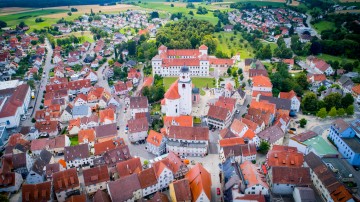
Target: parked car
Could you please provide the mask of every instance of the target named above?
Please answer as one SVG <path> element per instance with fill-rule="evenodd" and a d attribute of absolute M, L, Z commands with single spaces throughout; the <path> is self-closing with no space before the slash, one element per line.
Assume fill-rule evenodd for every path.
<path fill-rule="evenodd" d="M 296 131 L 296 128 L 290 128 L 290 130 L 295 131 Z"/>
<path fill-rule="evenodd" d="M 220 195 L 221 193 L 220 188 L 217 188 L 217 195 Z"/>

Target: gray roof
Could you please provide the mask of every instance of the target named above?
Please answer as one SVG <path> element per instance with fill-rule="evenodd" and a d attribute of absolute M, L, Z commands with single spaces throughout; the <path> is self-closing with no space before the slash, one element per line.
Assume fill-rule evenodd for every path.
<path fill-rule="evenodd" d="M 238 88 L 237 91 L 239 93 L 240 97 L 244 98 L 246 95 L 246 93 L 240 88 Z"/>
<path fill-rule="evenodd" d="M 245 60 L 245 66 L 250 66 L 253 61 L 253 59 L 248 58 L 246 59 Z"/>
<path fill-rule="evenodd" d="M 268 142 L 271 144 L 275 143 L 277 141 L 281 138 L 285 136 L 284 132 L 282 130 L 279 126 L 272 126 L 260 132 L 258 135 L 259 138 Z"/>
<path fill-rule="evenodd" d="M 52 157 L 53 157 L 51 153 L 45 149 L 41 151 L 39 156 L 34 163 L 31 169 L 31 170 L 40 175 L 42 175 L 44 172 L 44 167 L 48 164 L 49 164 Z"/>
<path fill-rule="evenodd" d="M 351 79 L 347 76 L 345 75 L 342 75 L 339 80 L 340 85 L 341 84 L 343 84 L 347 81 Z"/>
<path fill-rule="evenodd" d="M 95 127 L 96 137 L 98 138 L 112 136 L 117 135 L 117 128 L 116 123 L 111 124 L 102 125 Z"/>
<path fill-rule="evenodd" d="M 359 134 L 360 132 L 360 119 L 358 119 L 354 120 L 354 121 L 350 123 L 351 128 L 357 133 Z"/>
<path fill-rule="evenodd" d="M 312 188 L 308 187 L 295 187 L 295 191 L 296 189 L 300 192 L 299 193 L 301 200 L 301 202 L 316 202 L 315 193 L 314 195 L 314 190 Z"/>
<path fill-rule="evenodd" d="M 266 100 L 271 103 L 276 104 L 276 109 L 291 110 L 291 100 L 280 98 L 273 97 L 267 96 L 262 96 L 261 94 L 260 99 L 261 100 Z"/>
<path fill-rule="evenodd" d="M 110 198 L 111 196 L 112 201 L 126 201 L 132 198 L 133 198 L 133 192 L 138 191 L 136 190 L 141 190 L 141 188 L 139 180 L 137 174 L 133 174 L 119 179 L 115 181 L 112 181 L 108 183 L 109 192 Z"/>
<path fill-rule="evenodd" d="M 199 88 L 194 87 L 192 90 L 192 93 L 195 94 L 199 94 L 200 90 L 199 92 Z"/>
<path fill-rule="evenodd" d="M 350 147 L 351 150 L 358 154 L 360 153 L 360 142 L 359 138 L 355 137 L 353 138 L 342 138 L 342 139 L 345 143 L 346 144 Z"/>
<path fill-rule="evenodd" d="M 76 159 L 80 159 L 87 158 L 90 156 L 89 152 L 89 148 L 88 144 L 82 144 L 74 146 L 69 146 L 64 148 L 64 158 L 66 162 L 71 161 Z"/>
<path fill-rule="evenodd" d="M 88 115 L 89 110 L 90 112 L 90 107 L 86 105 L 82 105 L 78 106 L 74 106 L 73 110 L 72 111 L 72 115 L 75 116 L 84 116 Z"/>

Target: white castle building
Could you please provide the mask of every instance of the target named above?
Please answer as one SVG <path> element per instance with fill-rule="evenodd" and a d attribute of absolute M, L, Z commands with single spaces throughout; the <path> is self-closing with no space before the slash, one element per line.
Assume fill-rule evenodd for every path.
<path fill-rule="evenodd" d="M 191 80 L 189 67 L 185 66 L 182 66 L 179 72 L 179 79 L 172 84 L 165 94 L 164 98 L 161 102 L 161 107 L 162 105 L 161 111 L 167 115 L 165 116 L 174 116 L 187 115 L 191 115 L 192 109 L 192 101 L 199 98 L 196 97 L 196 93 L 193 93 L 193 85 Z M 194 88 L 194 92 L 195 90 L 197 88 Z"/>
<path fill-rule="evenodd" d="M 184 66 L 188 66 L 190 76 L 196 76 L 198 77 L 209 76 L 210 60 L 208 56 L 208 46 L 202 45 L 197 49 L 170 49 L 168 50 L 166 46 L 162 45 L 158 49 L 158 54 L 152 60 L 152 67 L 153 75 L 157 74 L 164 77 L 169 76 L 178 76 L 181 68 Z"/>

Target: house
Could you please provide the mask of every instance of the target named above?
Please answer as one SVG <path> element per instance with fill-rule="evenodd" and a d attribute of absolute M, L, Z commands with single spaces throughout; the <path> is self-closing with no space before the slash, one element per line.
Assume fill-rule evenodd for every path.
<path fill-rule="evenodd" d="M 252 78 L 252 86 L 253 96 L 251 97 L 256 98 L 256 97 L 258 94 L 265 93 L 265 95 L 266 95 L 272 92 L 272 84 L 269 78 L 270 77 L 262 76 L 255 76 L 253 77 Z"/>
<path fill-rule="evenodd" d="M 305 161 L 305 167 L 309 167 L 310 171 L 311 179 L 316 190 L 324 201 L 339 201 L 354 202 L 352 196 L 343 184 L 337 180 L 334 174 L 319 157 L 312 152 L 311 152 L 304 157 Z"/>
<path fill-rule="evenodd" d="M 91 70 L 91 71 L 86 74 L 84 78 L 87 79 L 89 79 L 92 83 L 96 83 L 98 80 L 98 78 L 97 73 Z"/>
<path fill-rule="evenodd" d="M 94 149 L 93 147 L 92 153 L 96 156 L 100 156 L 104 153 L 113 149 L 114 149 L 119 146 L 124 146 L 125 144 L 123 139 L 121 138 L 115 138 L 117 139 L 112 139 L 97 143 L 94 144 Z"/>
<path fill-rule="evenodd" d="M 26 164 L 29 163 L 30 165 L 30 161 L 32 164 L 33 159 L 30 158 L 32 158 L 29 154 L 25 153 L 14 153 L 13 155 L 12 153 L 11 160 L 14 173 L 15 172 L 21 174 L 21 176 L 25 179 L 29 172 L 28 168 L 29 166 Z"/>
<path fill-rule="evenodd" d="M 113 201 L 135 201 L 140 199 L 143 197 L 142 193 L 142 189 L 140 184 L 139 179 L 137 174 L 131 174 L 131 175 L 121 178 L 115 181 L 110 181 L 107 185 L 107 189 L 109 193 L 112 202 Z"/>
<path fill-rule="evenodd" d="M 91 128 L 89 129 L 84 129 L 79 131 L 78 134 L 78 140 L 79 144 L 88 144 L 90 148 L 91 147 L 94 147 L 96 135 L 95 132 L 95 130 Z"/>
<path fill-rule="evenodd" d="M 124 95 L 126 95 L 129 91 L 125 82 L 121 81 L 118 81 L 115 85 L 114 83 L 113 89 L 114 87 L 114 93 L 119 96 Z"/>
<path fill-rule="evenodd" d="M 221 129 L 225 128 L 229 126 L 231 122 L 231 120 L 235 112 L 235 108 L 236 100 L 232 98 L 226 98 L 221 96 L 217 102 L 216 101 L 214 105 L 210 105 L 209 110 L 207 116 L 207 124 L 210 126 Z"/>
<path fill-rule="evenodd" d="M 22 187 L 22 200 L 25 202 L 31 202 L 46 201 L 50 201 L 52 200 L 51 193 L 51 182 L 49 181 L 45 182 L 36 184 L 24 184 Z"/>
<path fill-rule="evenodd" d="M 231 98 L 236 99 L 236 104 L 239 105 L 243 105 L 246 99 L 246 93 L 240 88 L 236 90 L 232 93 Z"/>
<path fill-rule="evenodd" d="M 142 188 L 142 193 L 143 197 L 147 196 L 159 190 L 158 182 L 156 176 L 155 171 L 153 168 L 150 168 L 146 169 L 137 174 L 140 184 L 141 190 Z"/>
<path fill-rule="evenodd" d="M 29 184 L 35 184 L 40 183 L 45 181 L 45 175 L 46 177 L 45 168 L 47 164 L 53 163 L 54 159 L 53 155 L 48 151 L 44 149 L 40 152 L 40 154 L 32 165 L 31 170 L 30 168 L 29 173 L 26 178 L 26 182 Z"/>
<path fill-rule="evenodd" d="M 43 149 L 45 149 L 56 155 L 58 154 L 62 154 L 64 151 L 64 147 L 69 146 L 70 146 L 71 143 L 69 137 L 66 135 L 61 135 L 53 138 L 48 138 L 36 139 L 32 141 L 31 142 L 31 150 L 33 154 L 38 155 L 40 154 Z"/>
<path fill-rule="evenodd" d="M 112 123 L 114 124 L 109 124 L 97 126 L 93 129 L 95 129 L 96 137 L 96 141 L 99 142 L 103 142 L 107 140 L 113 139 L 113 138 L 117 137 L 117 128 L 116 123 Z"/>
<path fill-rule="evenodd" d="M 355 86 L 352 88 L 352 93 L 355 97 L 356 102 L 359 103 L 360 103 L 360 84 Z"/>
<path fill-rule="evenodd" d="M 127 122 L 128 124 L 128 137 L 130 142 L 136 142 L 140 141 L 145 140 L 148 134 L 149 125 L 148 124 L 147 118 L 139 118 L 137 119 L 132 119 Z"/>
<path fill-rule="evenodd" d="M 65 147 L 64 150 L 64 159 L 66 162 L 67 169 L 75 167 L 75 168 L 92 166 L 93 162 L 93 158 L 91 155 L 90 157 L 89 146 L 88 144 L 80 144 L 78 145 Z"/>
<path fill-rule="evenodd" d="M 310 84 L 314 87 L 319 87 L 327 80 L 325 74 L 308 74 L 307 77 Z"/>
<path fill-rule="evenodd" d="M 131 112 L 131 116 L 134 120 L 136 112 L 137 113 L 148 112 L 148 101 L 147 97 L 143 96 L 138 96 L 140 97 L 130 97 L 130 105 L 129 107 Z"/>
<path fill-rule="evenodd" d="M 289 92 L 280 92 L 279 94 L 279 98 L 283 99 L 287 99 L 291 101 L 291 111 L 295 112 L 299 112 L 300 108 L 300 106 L 301 102 L 299 97 L 297 97 L 296 93 L 292 90 Z"/>
<path fill-rule="evenodd" d="M 97 190 L 99 191 L 96 191 L 93 198 L 93 202 L 111 202 L 110 196 L 105 192 L 101 190 Z"/>
<path fill-rule="evenodd" d="M 110 178 L 107 166 L 105 165 L 101 165 L 103 166 L 100 166 L 84 170 L 83 169 L 84 184 L 86 189 L 86 193 L 88 194 L 92 194 L 98 191 L 99 190 L 104 190 L 107 188 L 107 184 L 110 180 Z"/>
<path fill-rule="evenodd" d="M 342 155 L 351 165 L 358 166 L 360 165 L 360 139 L 356 134 L 355 130 L 347 123 L 342 119 L 338 119 L 331 124 L 328 137 L 336 146 L 338 150 Z"/>
<path fill-rule="evenodd" d="M 264 195 L 268 195 L 269 193 L 269 186 L 261 179 L 264 177 L 260 172 L 257 165 L 254 164 L 249 161 L 244 161 L 240 166 L 241 177 L 242 182 L 243 186 L 238 187 L 241 189 L 242 193 L 249 194 Z"/>
<path fill-rule="evenodd" d="M 157 74 L 163 76 L 179 76 L 181 67 L 186 66 L 189 70 L 191 76 L 209 76 L 209 67 L 210 63 L 208 57 L 208 49 L 205 45 L 201 45 L 198 49 L 170 49 L 168 50 L 166 46 L 162 45 L 158 49 L 158 54 L 152 58 L 152 73 L 153 75 Z"/>
<path fill-rule="evenodd" d="M 58 171 L 64 170 L 64 167 L 58 163 L 53 163 L 51 164 L 47 164 L 45 169 L 46 175 L 46 181 L 52 181 L 52 177 L 53 173 L 60 172 Z"/>
<path fill-rule="evenodd" d="M 74 106 L 72 110 L 72 113 L 73 119 L 85 117 L 87 117 L 91 115 L 91 108 L 89 106 L 85 105 L 80 105 L 78 106 Z"/>
<path fill-rule="evenodd" d="M 190 202 L 192 199 L 189 180 L 185 179 L 180 179 L 182 180 L 177 180 L 171 183 L 170 182 L 169 189 L 171 201 L 176 202 Z"/>
<path fill-rule="evenodd" d="M 231 32 L 232 31 L 234 26 L 232 25 L 225 25 L 224 27 L 224 31 L 227 32 Z"/>
<path fill-rule="evenodd" d="M 245 116 L 245 118 L 250 120 L 256 123 L 260 126 L 262 131 L 266 126 L 268 126 L 272 125 L 276 115 L 276 104 L 272 103 L 270 103 L 266 100 L 260 101 L 260 102 L 252 100 L 249 107 L 248 112 Z"/>
<path fill-rule="evenodd" d="M 262 131 L 258 134 L 258 136 L 262 141 L 266 141 L 267 142 L 273 147 L 273 145 L 282 145 L 283 143 L 284 138 L 285 134 L 281 128 L 277 126 L 272 126 Z"/>
<path fill-rule="evenodd" d="M 260 126 L 256 123 L 250 120 L 245 118 L 241 118 L 240 121 L 246 124 L 249 129 L 250 130 L 254 132 L 255 134 L 259 133 L 262 129 L 261 126 Z"/>
<path fill-rule="evenodd" d="M 312 184 L 310 175 L 310 171 L 309 168 L 303 167 L 291 167 L 275 166 L 268 172 L 267 179 L 272 192 L 275 194 L 287 195 L 293 193 L 295 187 L 307 187 L 311 185 Z"/>
<path fill-rule="evenodd" d="M 174 176 L 174 179 L 180 179 L 184 177 L 185 175 L 189 170 L 189 169 L 184 162 L 180 159 L 178 155 L 177 155 L 173 152 L 170 151 L 163 161 L 168 161 L 169 165 L 170 163 L 170 167 L 172 170 L 172 172 Z"/>
<path fill-rule="evenodd" d="M 310 57 L 307 57 L 306 62 L 310 67 L 311 68 L 312 68 L 316 71 L 321 74 L 324 74 L 328 76 L 334 74 L 334 70 L 332 68 L 328 63 L 321 59 L 312 56 L 308 56 Z"/>
<path fill-rule="evenodd" d="M 63 111 L 60 117 L 60 122 L 63 123 L 70 121 L 72 118 L 72 108 L 73 106 L 69 104 L 70 105 L 67 105 L 65 109 Z"/>
<path fill-rule="evenodd" d="M 245 160 L 251 160 L 249 161 L 256 159 L 256 148 L 255 144 L 251 144 L 245 143 L 244 139 L 239 137 L 234 137 L 236 138 L 230 138 L 219 140 L 219 156 L 222 163 L 223 163 L 229 158 L 231 158 L 240 163 L 241 162 Z"/>
<path fill-rule="evenodd" d="M 9 90 L 11 89 L 12 93 L 7 94 L 7 96 L 1 96 L 2 98 L 0 102 L 0 124 L 5 126 L 8 130 L 10 128 L 18 127 L 20 123 L 20 119 L 22 115 L 23 115 L 27 112 L 30 102 L 30 90 L 31 92 L 29 85 L 25 84 L 22 84 L 18 86 L 13 88 L 8 88 Z"/>
<path fill-rule="evenodd" d="M 162 159 L 164 160 L 157 161 L 151 165 L 154 170 L 156 175 L 158 185 L 158 189 L 161 190 L 167 188 L 168 188 L 169 184 L 174 180 L 174 175 L 172 167 L 172 163 L 169 162 L 169 159 Z"/>
<path fill-rule="evenodd" d="M 107 108 L 109 109 L 100 110 L 99 112 L 100 124 L 108 124 L 115 123 L 116 121 L 116 116 L 115 111 L 111 108 Z"/>
<path fill-rule="evenodd" d="M 55 193 L 56 197 L 59 202 L 64 202 L 66 198 L 67 198 L 73 195 L 80 195 L 80 186 L 79 179 L 77 173 L 76 168 L 72 168 L 63 171 L 59 171 L 59 172 L 53 174 L 53 189 Z"/>
<path fill-rule="evenodd" d="M 119 178 L 123 178 L 124 177 L 129 176 L 135 173 L 136 174 L 140 173 L 142 171 L 142 167 L 141 163 L 140 158 L 136 157 L 138 158 L 132 158 L 128 160 L 120 162 L 117 163 L 116 166 L 117 173 Z"/>
<path fill-rule="evenodd" d="M 293 197 L 295 202 L 301 202 L 303 201 L 314 202 L 316 201 L 315 194 L 313 189 L 309 187 L 295 187 L 293 193 Z"/>
<path fill-rule="evenodd" d="M 354 86 L 355 85 L 352 80 L 348 76 L 344 75 L 343 74 L 337 82 L 341 87 L 345 93 L 352 93 L 352 89 Z"/>
<path fill-rule="evenodd" d="M 272 149 L 268 152 L 265 165 L 266 165 L 268 169 L 278 166 L 289 167 L 302 167 L 304 161 L 303 154 L 299 152 L 298 151 L 296 147 L 285 146 L 281 145 L 274 145 Z"/>
<path fill-rule="evenodd" d="M 266 96 L 260 95 L 259 94 L 258 99 L 260 102 L 271 103 L 276 105 L 276 109 L 279 110 L 285 110 L 290 112 L 291 108 L 291 100 L 286 99 L 282 98 L 278 98 L 270 96 Z"/>
<path fill-rule="evenodd" d="M 166 144 L 166 151 L 169 152 L 171 151 L 179 155 L 188 156 L 204 156 L 208 154 L 209 134 L 209 129 L 206 127 L 194 127 L 174 126 L 170 126 L 169 132 L 167 135 L 168 141 Z"/>
<path fill-rule="evenodd" d="M 185 176 L 185 180 L 186 178 L 190 183 L 190 188 L 192 196 L 192 200 L 190 200 L 195 202 L 206 201 L 211 201 L 211 188 L 212 184 L 211 177 L 210 173 L 201 165 L 198 163 L 191 169 L 189 171 Z"/>
<path fill-rule="evenodd" d="M 167 140 L 165 136 L 164 135 L 153 130 L 150 130 L 148 137 L 146 139 L 146 147 L 145 147 L 147 151 L 157 156 L 159 156 L 165 153 L 166 151 L 166 142 Z"/>
<path fill-rule="evenodd" d="M 132 158 L 128 147 L 127 145 L 121 145 L 123 146 L 119 146 L 104 152 L 102 156 L 98 158 L 94 159 L 94 165 L 97 166 L 106 164 L 109 167 L 115 167 L 118 162 L 125 161 Z"/>
<path fill-rule="evenodd" d="M 269 77 L 268 73 L 266 69 L 250 69 L 249 72 L 249 77 L 252 78 L 256 76 L 262 76 Z"/>

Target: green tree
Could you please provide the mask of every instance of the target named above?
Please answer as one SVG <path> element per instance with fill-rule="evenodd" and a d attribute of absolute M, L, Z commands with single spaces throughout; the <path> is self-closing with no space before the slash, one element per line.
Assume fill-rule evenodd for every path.
<path fill-rule="evenodd" d="M 259 150 L 258 151 L 263 154 L 267 154 L 267 152 L 268 152 L 270 148 L 270 144 L 269 143 L 265 141 L 261 141 L 259 146 Z"/>
<path fill-rule="evenodd" d="M 298 122 L 300 123 L 300 127 L 303 128 L 304 128 L 307 123 L 307 120 L 304 118 L 303 118 Z"/>
<path fill-rule="evenodd" d="M 351 105 L 347 107 L 346 111 L 347 115 L 353 115 L 354 113 L 354 107 L 355 106 Z"/>
<path fill-rule="evenodd" d="M 238 70 L 238 74 L 240 75 L 244 72 L 243 71 L 240 67 Z"/>
<path fill-rule="evenodd" d="M 339 108 L 337 111 L 337 115 L 340 116 L 344 116 L 346 112 L 345 112 L 344 108 Z"/>
<path fill-rule="evenodd" d="M 133 40 L 131 40 L 127 43 L 129 55 L 135 55 L 136 51 L 136 42 Z"/>
<path fill-rule="evenodd" d="M 34 80 L 30 80 L 28 81 L 27 82 L 27 83 L 31 88 L 32 89 L 36 88 L 35 87 L 35 85 Z"/>
<path fill-rule="evenodd" d="M 329 112 L 328 115 L 331 117 L 336 117 L 337 116 L 337 112 L 336 107 L 332 107 Z"/>
<path fill-rule="evenodd" d="M 326 86 L 322 85 L 316 90 L 319 92 L 319 93 L 326 90 L 327 89 Z"/>
<path fill-rule="evenodd" d="M 227 73 L 230 77 L 232 72 L 231 69 L 232 68 L 229 68 L 227 69 Z"/>
<path fill-rule="evenodd" d="M 207 46 L 208 48 L 209 54 L 211 54 L 215 53 L 218 42 L 218 40 L 210 35 L 206 35 L 203 37 L 202 44 L 203 44 Z"/>
<path fill-rule="evenodd" d="M 346 108 L 354 103 L 354 99 L 352 95 L 350 94 L 352 93 L 348 93 L 342 98 L 341 99 L 341 104 L 343 108 Z"/>
<path fill-rule="evenodd" d="M 0 20 L 0 28 L 2 28 L 7 27 L 7 23 L 4 21 Z"/>
<path fill-rule="evenodd" d="M 194 15 L 193 11 L 189 11 L 189 13 L 188 14 L 193 16 Z"/>
<path fill-rule="evenodd" d="M 306 75 L 302 73 L 302 74 L 297 75 L 295 78 L 296 83 L 301 86 L 303 90 L 307 90 L 309 86 L 309 81 L 308 83 L 307 77 Z"/>
<path fill-rule="evenodd" d="M 310 92 L 310 93 L 305 94 L 302 100 L 302 101 L 301 105 L 303 110 L 308 112 L 315 113 L 317 111 L 318 101 L 317 97 L 314 93 Z"/>
<path fill-rule="evenodd" d="M 326 108 L 322 108 L 317 112 L 316 116 L 322 118 L 326 118 L 327 114 Z"/>
<path fill-rule="evenodd" d="M 337 93 L 330 93 L 329 95 L 324 98 L 325 105 L 327 110 L 330 110 L 332 107 L 339 108 L 341 107 L 341 98 L 342 98 L 341 94 Z"/>

